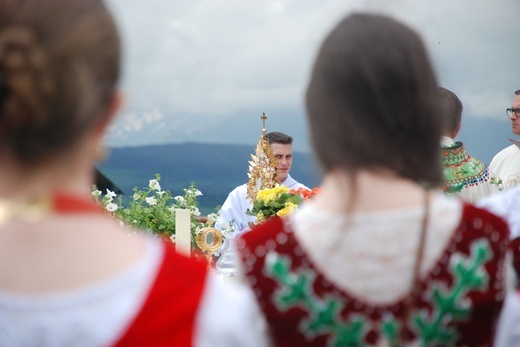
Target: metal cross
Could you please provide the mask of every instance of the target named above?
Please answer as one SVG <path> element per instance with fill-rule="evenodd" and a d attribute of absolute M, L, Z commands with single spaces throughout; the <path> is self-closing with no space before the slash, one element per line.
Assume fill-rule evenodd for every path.
<path fill-rule="evenodd" d="M 262 125 L 263 123 L 262 128 L 265 129 L 265 121 L 267 120 L 267 116 L 266 116 L 265 112 L 263 112 L 261 117 L 262 123 Z"/>

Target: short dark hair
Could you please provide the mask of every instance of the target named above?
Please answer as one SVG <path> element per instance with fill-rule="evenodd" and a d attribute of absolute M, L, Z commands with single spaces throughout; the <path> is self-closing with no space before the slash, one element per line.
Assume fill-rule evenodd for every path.
<path fill-rule="evenodd" d="M 451 91 L 447 89 L 442 87 L 438 87 L 439 93 L 439 100 L 440 104 L 443 108 L 444 124 L 443 129 L 444 133 L 448 133 L 450 134 L 454 132 L 458 129 L 461 122 L 463 107 L 462 103 L 458 97 Z"/>
<path fill-rule="evenodd" d="M 279 132 L 271 132 L 266 134 L 267 139 L 270 144 L 274 143 L 285 144 L 292 144 L 293 142 L 293 137 L 290 136 L 286 134 Z"/>
<path fill-rule="evenodd" d="M 515 95 L 519 95 L 520 93 L 520 89 L 515 91 Z"/>
<path fill-rule="evenodd" d="M 312 144 L 318 160 L 326 172 L 336 168 L 346 169 L 355 176 L 362 169 L 374 170 L 388 169 L 402 177 L 437 186 L 443 181 L 438 149 L 442 123 L 438 98 L 436 78 L 425 47 L 419 35 L 413 30 L 397 21 L 383 15 L 354 13 L 342 20 L 324 40 L 315 61 L 306 94 L 306 105 Z"/>

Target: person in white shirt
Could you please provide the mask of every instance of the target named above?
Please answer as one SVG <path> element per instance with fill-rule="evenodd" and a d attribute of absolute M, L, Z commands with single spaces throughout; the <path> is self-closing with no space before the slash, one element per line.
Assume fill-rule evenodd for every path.
<path fill-rule="evenodd" d="M 441 140 L 441 162 L 444 179 L 443 190 L 449 195 L 454 195 L 459 197 L 468 202 L 473 203 L 484 197 L 499 191 L 498 186 L 492 182 L 492 175 L 486 165 L 481 161 L 471 156 L 467 153 L 464 144 L 454 140 L 461 128 L 461 121 L 463 106 L 459 98 L 452 91 L 439 87 L 440 104 L 444 109 L 445 120 Z"/>
<path fill-rule="evenodd" d="M 215 224 L 216 228 L 221 230 L 228 225 L 234 228 L 238 234 L 249 229 L 249 224 L 255 221 L 256 217 L 245 213 L 248 209 L 252 208 L 252 204 L 247 197 L 247 183 L 237 187 L 231 191 L 221 208 L 219 217 Z M 306 186 L 298 182 L 290 176 L 290 172 L 293 157 L 292 150 L 293 137 L 280 132 L 271 132 L 266 135 L 272 151 L 273 155 L 276 159 L 277 163 L 277 178 L 280 184 L 292 189 L 307 188 Z"/>
<path fill-rule="evenodd" d="M 503 187 L 507 189 L 520 183 L 520 150 L 518 146 L 518 141 L 511 139 L 509 139 L 513 144 L 497 153 L 492 160 L 490 164 L 490 170 L 496 174 L 502 181 Z M 506 108 L 506 113 L 511 121 L 511 127 L 513 134 L 520 136 L 520 89 L 515 92 L 515 94 L 511 108 Z"/>

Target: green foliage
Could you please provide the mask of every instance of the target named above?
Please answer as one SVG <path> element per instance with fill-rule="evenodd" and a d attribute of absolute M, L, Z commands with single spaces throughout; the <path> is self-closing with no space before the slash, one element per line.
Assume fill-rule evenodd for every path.
<path fill-rule="evenodd" d="M 299 205 L 303 203 L 304 199 L 299 193 L 291 191 L 286 186 L 278 186 L 273 188 L 261 190 L 258 193 L 254 202 L 251 210 L 247 210 L 246 213 L 257 217 L 257 222 L 260 222 L 273 216 L 277 215 L 281 217 L 285 216 L 295 211 Z"/>
<path fill-rule="evenodd" d="M 143 188 L 133 187 L 134 194 L 125 201 L 122 196 L 116 196 L 116 194 L 108 190 L 104 196 L 94 185 L 92 194 L 108 213 L 116 217 L 126 226 L 148 231 L 157 235 L 174 239 L 175 231 L 175 214 L 177 209 L 186 209 L 190 211 L 192 240 L 192 245 L 195 246 L 195 234 L 203 227 L 211 225 L 216 219 L 219 214 L 215 213 L 208 215 L 208 221 L 205 223 L 199 220 L 200 212 L 198 208 L 198 204 L 197 197 L 203 195 L 192 182 L 189 187 L 183 189 L 184 195 L 173 196 L 170 190 L 162 190 L 160 183 L 161 179 L 160 175 L 156 174 L 154 179 L 150 180 L 147 188 Z"/>
<path fill-rule="evenodd" d="M 505 190 L 504 189 L 503 182 L 501 178 L 492 176 L 490 179 L 489 183 L 493 185 L 496 185 L 499 191 Z"/>

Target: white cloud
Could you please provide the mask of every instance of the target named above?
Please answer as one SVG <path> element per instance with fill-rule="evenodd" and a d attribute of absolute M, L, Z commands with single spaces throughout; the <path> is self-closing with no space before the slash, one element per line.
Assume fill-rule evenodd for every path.
<path fill-rule="evenodd" d="M 162 141 L 198 140 L 201 135 L 207 141 L 221 142 L 244 141 L 256 142 L 259 126 L 257 118 L 264 111 L 271 115 L 268 125 L 290 129 L 299 129 L 297 136 L 304 137 L 306 128 L 302 104 L 302 97 L 316 50 L 326 33 L 350 10 L 368 10 L 391 14 L 417 29 L 423 37 L 430 51 L 442 85 L 456 92 L 465 104 L 465 115 L 484 117 L 502 117 L 502 110 L 509 105 L 514 90 L 519 89 L 517 61 L 520 54 L 516 24 L 520 6 L 518 0 L 502 0 L 498 2 L 483 0 L 405 0 L 397 1 L 379 0 L 365 1 L 323 0 L 206 0 L 184 1 L 154 0 L 109 0 L 121 29 L 125 46 L 125 61 L 122 88 L 127 95 L 127 104 L 118 122 L 108 137 L 110 144 L 133 142 L 152 143 Z M 239 136 L 234 128 L 242 128 Z M 276 114 L 276 110 L 284 110 L 282 114 Z M 220 124 L 228 124 L 223 130 Z"/>

